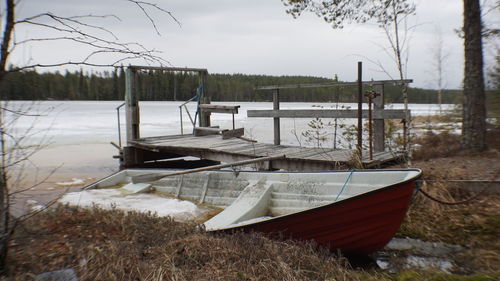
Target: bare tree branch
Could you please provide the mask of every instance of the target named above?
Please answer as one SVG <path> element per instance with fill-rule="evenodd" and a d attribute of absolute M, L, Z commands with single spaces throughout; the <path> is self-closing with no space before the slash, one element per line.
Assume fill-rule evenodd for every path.
<path fill-rule="evenodd" d="M 43 12 L 19 20 L 16 18 L 17 6 L 21 0 L 4 0 L 6 5 L 0 7 L 0 69 L 0 83 L 8 73 L 39 68 L 66 66 L 74 65 L 79 66 L 104 67 L 116 66 L 125 61 L 135 59 L 142 59 L 149 64 L 162 64 L 169 63 L 159 55 L 159 51 L 147 48 L 140 43 L 132 42 L 121 42 L 116 34 L 104 25 L 95 24 L 96 20 L 102 20 L 111 19 L 121 21 L 119 17 L 113 14 L 96 15 L 92 14 L 76 15 L 59 15 L 49 12 Z M 23 170 L 25 163 L 32 163 L 30 159 L 34 154 L 44 147 L 43 143 L 32 145 L 26 141 L 35 133 L 34 123 L 21 135 L 15 134 L 6 130 L 22 117 L 41 117 L 29 111 L 14 110 L 4 105 L 0 107 L 0 230 L 0 275 L 6 271 L 6 259 L 8 248 L 8 241 L 18 222 L 37 214 L 42 210 L 27 214 L 11 221 L 10 208 L 10 198 L 35 187 L 40 183 L 14 191 L 7 169 L 16 166 Z M 64 61 L 44 63 L 37 61 L 30 61 L 24 64 L 15 66 L 8 66 L 9 59 L 18 46 L 23 45 L 63 42 L 67 41 L 88 49 L 87 53 L 80 58 L 72 58 Z M 156 11 L 167 15 L 180 26 L 180 22 L 168 11 L 156 4 L 145 0 L 122 0 L 137 6 L 139 10 L 149 21 L 158 35 L 160 35 L 158 27 L 150 12 Z M 36 37 L 20 40 L 16 40 L 15 26 L 24 25 L 37 30 L 42 30 L 52 33 L 46 37 Z M 97 61 L 97 59 L 111 54 L 116 56 L 110 64 Z M 58 197 L 44 207 L 46 208 L 56 202 Z M 41 181 L 46 181 L 54 171 Z M 6 114 L 10 119 L 6 120 Z"/>
<path fill-rule="evenodd" d="M 180 26 L 182 26 L 180 22 L 175 18 L 171 12 L 166 10 L 162 8 L 156 4 L 144 1 L 132 0 L 124 0 L 130 2 L 136 5 L 142 10 L 144 14 L 150 21 L 156 31 L 158 35 L 161 35 L 158 29 L 157 28 L 155 21 L 151 18 L 149 14 L 146 10 L 145 7 L 151 7 L 157 10 L 167 14 Z"/>

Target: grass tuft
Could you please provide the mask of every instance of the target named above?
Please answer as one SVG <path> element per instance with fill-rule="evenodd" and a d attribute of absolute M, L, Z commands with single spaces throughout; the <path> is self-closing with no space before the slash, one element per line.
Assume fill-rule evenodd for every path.
<path fill-rule="evenodd" d="M 44 272 L 73 267 L 77 272 L 80 280 L 378 280 L 385 277 L 385 273 L 377 273 L 369 278 L 364 272 L 351 270 L 345 260 L 312 243 L 293 241 L 279 241 L 270 239 L 258 233 L 214 234 L 208 234 L 192 223 L 178 223 L 169 218 L 157 217 L 153 215 L 130 212 L 126 214 L 118 210 L 107 211 L 96 209 L 87 210 L 63 206 L 58 206 L 26 221 L 19 229 L 12 241 L 9 263 L 9 267 L 11 280 L 32 280 L 34 275 Z"/>

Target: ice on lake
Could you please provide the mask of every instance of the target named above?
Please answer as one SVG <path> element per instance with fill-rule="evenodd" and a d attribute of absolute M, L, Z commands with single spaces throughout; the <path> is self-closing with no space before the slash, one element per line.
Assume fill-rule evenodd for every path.
<path fill-rule="evenodd" d="M 21 116 L 14 124 L 13 131 L 14 135 L 22 135 L 29 131 L 29 137 L 24 140 L 24 144 L 36 144 L 43 143 L 48 144 L 48 150 L 37 159 L 38 165 L 43 166 L 50 162 L 50 167 L 56 167 L 61 163 L 67 167 L 72 165 L 82 170 L 89 169 L 93 167 L 109 169 L 118 167 L 118 161 L 111 158 L 118 151 L 110 145 L 111 141 L 118 143 L 118 118 L 116 108 L 121 105 L 123 101 L 41 101 L 37 102 L 23 101 L 12 101 L 7 104 L 12 109 L 23 109 L 36 116 Z M 179 107 L 183 102 L 140 102 L 141 122 L 141 137 L 147 137 L 163 135 L 175 135 L 181 132 Z M 263 143 L 273 143 L 273 118 L 247 118 L 247 110 L 272 109 L 272 102 L 214 102 L 214 104 L 240 105 L 239 114 L 235 115 L 235 127 L 245 127 L 245 137 L 251 138 Z M 313 118 L 281 119 L 281 129 L 282 145 L 308 145 L 302 133 L 309 129 L 308 122 Z M 335 107 L 334 103 L 288 103 L 284 102 L 279 105 L 283 109 L 326 109 Z M 409 107 L 413 116 L 420 115 L 432 115 L 439 112 L 439 106 L 430 104 L 410 104 Z M 227 129 L 232 129 L 232 118 L 230 114 L 212 114 L 212 124 Z M 120 126 L 122 134 L 122 143 L 125 143 L 125 114 L 123 106 L 120 111 Z M 184 111 L 183 120 L 184 133 L 192 133 L 192 125 Z M 392 104 L 385 107 L 393 109 L 402 109 L 404 104 Z M 189 103 L 188 108 L 194 117 L 196 103 Z M 344 124 L 355 124 L 356 120 L 352 119 L 343 119 Z M 344 107 L 356 108 L 356 104 L 342 103 Z M 443 105 L 444 110 L 452 109 L 454 105 Z M 331 139 L 323 147 L 332 147 Z"/>

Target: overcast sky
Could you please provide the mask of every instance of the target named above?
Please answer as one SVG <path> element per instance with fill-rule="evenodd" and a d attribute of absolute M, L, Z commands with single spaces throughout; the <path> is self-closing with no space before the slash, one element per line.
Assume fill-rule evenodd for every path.
<path fill-rule="evenodd" d="M 96 19 L 95 23 L 110 29 L 123 41 L 134 41 L 161 51 L 161 56 L 174 66 L 207 68 L 211 73 L 231 73 L 285 75 L 302 75 L 332 77 L 337 74 L 342 81 L 355 81 L 357 61 L 364 61 L 364 79 L 389 79 L 388 75 L 380 72 L 371 61 L 380 61 L 393 77 L 397 77 L 395 65 L 383 50 L 387 45 L 387 40 L 381 29 L 374 25 L 349 25 L 341 30 L 335 30 L 315 15 L 307 13 L 296 19 L 286 13 L 285 8 L 280 0 L 151 0 L 170 12 L 181 22 L 181 27 L 166 15 L 151 10 L 151 15 L 157 23 L 161 36 L 157 35 L 153 27 L 137 7 L 123 0 L 25 0 L 20 4 L 19 18 L 49 11 L 61 15 L 114 14 L 120 17 L 121 21 L 109 19 Z M 462 0 L 418 0 L 417 5 L 417 14 L 411 18 L 412 24 L 418 25 L 411 33 L 407 77 L 414 80 L 414 86 L 434 89 L 436 73 L 432 69 L 432 53 L 437 44 L 437 30 L 441 30 L 447 55 L 445 79 L 447 88 L 459 88 L 463 77 L 463 44 L 454 31 L 462 25 Z M 31 62 L 51 63 L 77 59 L 86 55 L 87 49 L 59 42 L 27 45 L 17 48 L 11 62 L 21 64 Z M 24 38 L 52 36 L 39 29 L 20 25 L 16 32 L 17 41 Z M 485 49 L 487 62 L 492 60 L 493 49 L 489 46 Z M 105 57 L 99 59 L 106 63 Z"/>

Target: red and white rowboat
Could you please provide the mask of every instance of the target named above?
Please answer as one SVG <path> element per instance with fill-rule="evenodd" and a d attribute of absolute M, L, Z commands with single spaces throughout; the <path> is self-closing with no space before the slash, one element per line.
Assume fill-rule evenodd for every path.
<path fill-rule="evenodd" d="M 166 193 L 186 199 L 223 208 L 221 212 L 204 223 L 206 230 L 211 232 L 256 231 L 302 240 L 313 240 L 329 249 L 351 254 L 368 254 L 381 249 L 389 242 L 400 227 L 409 206 L 416 185 L 416 181 L 423 173 L 417 169 L 402 169 L 400 170 L 365 170 L 318 172 L 254 172 L 210 171 L 167 177 L 148 183 L 140 183 L 146 189 L 162 193 Z M 94 188 L 114 186 L 127 183 L 135 176 L 156 173 L 165 173 L 165 170 L 131 170 L 119 172 L 87 187 Z"/>

